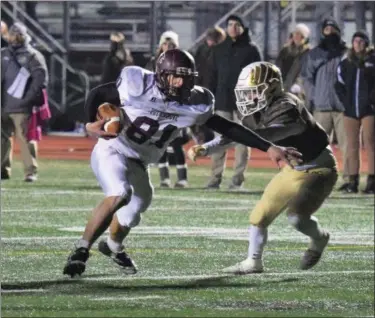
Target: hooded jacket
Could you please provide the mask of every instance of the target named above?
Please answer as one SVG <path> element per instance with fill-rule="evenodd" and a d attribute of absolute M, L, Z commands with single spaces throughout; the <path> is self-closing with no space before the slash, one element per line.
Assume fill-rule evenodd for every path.
<path fill-rule="evenodd" d="M 345 108 L 344 112 L 346 116 L 358 119 L 368 115 L 375 115 L 375 53 L 374 48 L 368 48 L 365 55 L 361 58 L 355 55 L 353 50 L 350 50 L 347 55 L 344 56 L 338 67 L 337 72 L 336 92 Z"/>
<path fill-rule="evenodd" d="M 237 109 L 235 103 L 236 101 L 234 91 L 239 75 L 242 69 L 249 64 L 254 62 L 261 61 L 261 55 L 257 46 L 252 43 L 247 28 L 234 42 L 228 35 L 223 42 L 213 47 L 209 62 L 209 68 L 211 75 L 207 82 L 208 88 L 212 91 L 215 96 L 215 109 L 223 111 L 231 112 Z"/>
<path fill-rule="evenodd" d="M 309 51 L 303 63 L 301 74 L 308 104 L 309 111 L 318 111 L 325 112 L 334 111 L 343 112 L 345 108 L 335 92 L 336 75 L 336 71 L 342 57 L 345 53 L 347 48 L 344 41 L 338 38 L 336 43 L 332 37 L 323 37 L 318 46 Z"/>
<path fill-rule="evenodd" d="M 2 96 L 2 111 L 5 113 L 31 113 L 32 107 L 42 105 L 44 101 L 42 90 L 47 87 L 48 79 L 48 72 L 46 62 L 44 56 L 39 51 L 27 44 L 26 44 L 16 48 L 9 46 L 1 50 L 1 68 Z M 23 66 L 30 74 L 30 78 L 28 79 L 24 94 L 21 99 L 14 97 L 7 92 L 14 82 L 21 66 Z"/>

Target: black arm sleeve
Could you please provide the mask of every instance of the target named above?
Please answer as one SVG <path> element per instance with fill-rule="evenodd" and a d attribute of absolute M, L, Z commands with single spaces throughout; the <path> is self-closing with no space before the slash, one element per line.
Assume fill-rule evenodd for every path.
<path fill-rule="evenodd" d="M 269 140 L 273 142 L 277 142 L 278 141 L 283 140 L 291 136 L 298 135 L 304 132 L 306 128 L 303 124 L 299 123 L 292 123 L 285 126 L 281 127 L 269 127 L 260 129 L 256 129 L 255 132 L 260 135 L 260 136 Z"/>
<path fill-rule="evenodd" d="M 106 84 L 98 86 L 94 88 L 89 92 L 88 97 L 85 104 L 85 112 L 86 122 L 92 122 L 96 121 L 96 115 L 98 107 L 103 103 L 107 102 L 120 107 L 120 100 L 118 91 L 115 82 L 111 82 Z"/>
<path fill-rule="evenodd" d="M 213 115 L 206 123 L 206 126 L 213 130 L 234 141 L 235 142 L 240 143 L 246 146 L 259 149 L 266 152 L 272 144 L 255 133 L 251 130 L 243 126 L 231 121 L 217 115 Z"/>

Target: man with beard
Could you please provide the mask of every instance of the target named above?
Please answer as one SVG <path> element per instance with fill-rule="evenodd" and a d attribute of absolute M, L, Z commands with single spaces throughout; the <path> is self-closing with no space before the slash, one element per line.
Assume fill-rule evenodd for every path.
<path fill-rule="evenodd" d="M 303 79 L 308 107 L 315 119 L 324 129 L 329 136 L 334 131 L 337 137 L 339 147 L 343 155 L 346 159 L 345 153 L 346 149 L 346 141 L 343 118 L 344 106 L 338 97 L 335 90 L 336 76 L 336 70 L 341 60 L 347 49 L 345 43 L 341 38 L 341 31 L 339 26 L 333 18 L 326 18 L 322 24 L 322 31 L 320 43 L 307 54 L 305 62 L 302 68 L 301 75 Z M 348 175 L 347 168 L 347 163 L 344 159 L 343 169 L 344 173 L 344 179 Z"/>

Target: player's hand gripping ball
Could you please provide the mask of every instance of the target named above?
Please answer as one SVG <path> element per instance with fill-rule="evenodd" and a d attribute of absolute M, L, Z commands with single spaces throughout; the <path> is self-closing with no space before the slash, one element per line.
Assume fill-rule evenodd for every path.
<path fill-rule="evenodd" d="M 107 120 L 103 126 L 103 130 L 109 133 L 119 134 L 123 127 L 121 117 L 121 109 L 112 104 L 108 103 L 102 103 L 98 108 L 96 118 L 98 120 L 103 120 L 103 119 Z"/>

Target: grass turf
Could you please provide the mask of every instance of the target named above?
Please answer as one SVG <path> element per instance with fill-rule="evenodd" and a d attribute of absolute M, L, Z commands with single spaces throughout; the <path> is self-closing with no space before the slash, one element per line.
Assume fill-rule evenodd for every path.
<path fill-rule="evenodd" d="M 243 259 L 247 249 L 248 212 L 260 197 L 264 187 L 274 174 L 274 170 L 248 170 L 245 191 L 231 192 L 225 190 L 207 191 L 202 188 L 208 179 L 209 167 L 194 167 L 189 170 L 190 189 L 181 190 L 156 188 L 152 206 L 144 215 L 141 225 L 134 229 L 126 241 L 127 249 L 140 268 L 136 276 L 124 276 L 112 261 L 99 254 L 94 246 L 85 274 L 79 279 L 63 278 L 62 269 L 75 240 L 79 237 L 92 208 L 101 200 L 102 195 L 87 162 L 62 161 L 41 161 L 40 181 L 29 185 L 22 181 L 21 164 L 16 162 L 11 180 L 2 182 L 1 204 L 2 238 L 2 317 L 220 317 L 281 316 L 294 317 L 321 316 L 374 316 L 374 197 L 361 195 L 342 195 L 335 191 L 316 214 L 322 225 L 331 232 L 331 242 L 321 262 L 311 271 L 303 272 L 298 270 L 298 263 L 308 241 L 304 236 L 294 231 L 287 223 L 283 213 L 270 228 L 269 241 L 265 254 L 266 273 L 232 278 L 219 273 L 221 269 Z M 157 171 L 154 167 L 151 171 L 153 183 L 159 185 Z M 228 168 L 227 177 L 232 172 Z"/>

